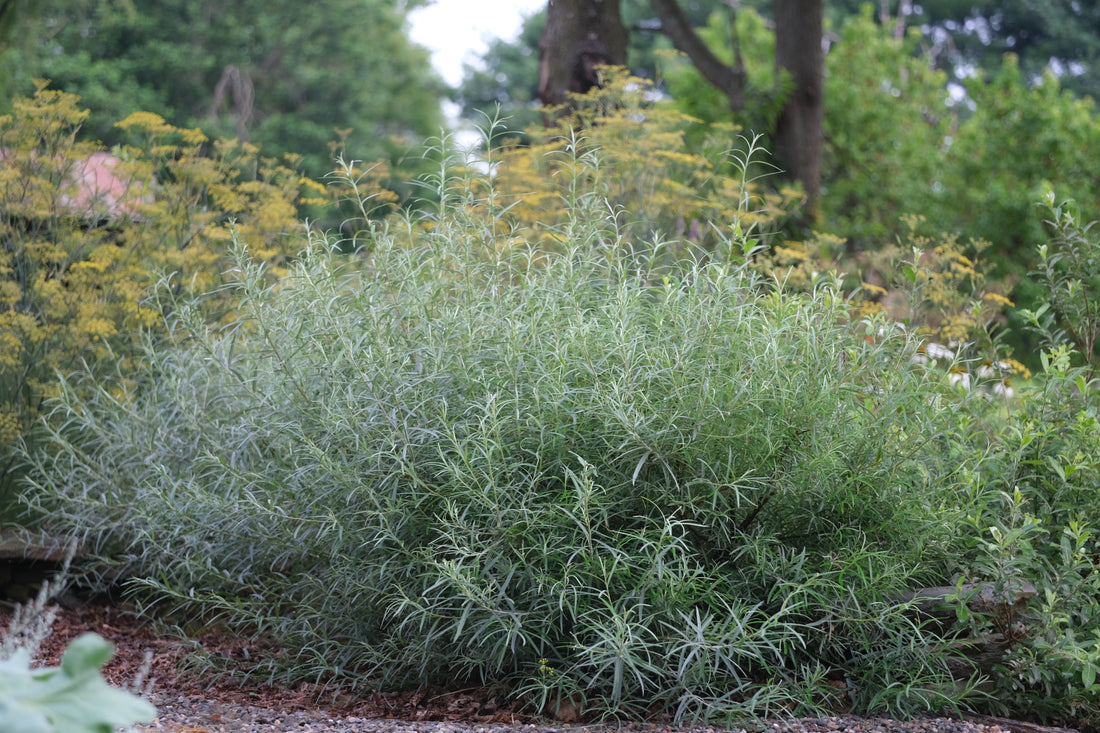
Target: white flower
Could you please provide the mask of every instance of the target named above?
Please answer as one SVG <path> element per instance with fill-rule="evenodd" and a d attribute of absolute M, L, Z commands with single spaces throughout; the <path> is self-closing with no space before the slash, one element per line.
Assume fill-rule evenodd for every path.
<path fill-rule="evenodd" d="M 979 367 L 977 372 L 979 377 L 984 378 L 990 378 L 1002 374 L 1011 370 L 1011 365 L 1007 362 L 1003 361 L 999 361 L 992 364 L 988 363 L 984 363 Z"/>
<path fill-rule="evenodd" d="M 926 354 L 933 359 L 940 359 L 949 360 L 955 358 L 955 353 L 949 349 L 939 344 L 929 342 L 924 345 Z"/>

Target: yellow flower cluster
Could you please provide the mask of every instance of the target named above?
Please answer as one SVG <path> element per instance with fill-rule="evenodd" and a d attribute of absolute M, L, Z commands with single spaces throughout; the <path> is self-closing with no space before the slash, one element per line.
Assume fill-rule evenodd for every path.
<path fill-rule="evenodd" d="M 41 401 L 55 392 L 55 375 L 106 358 L 127 360 L 139 330 L 158 326 L 160 315 L 148 299 L 160 273 L 173 273 L 174 282 L 182 288 L 210 289 L 223 279 L 231 226 L 251 245 L 253 254 L 276 268 L 298 248 L 292 237 L 298 227 L 297 202 L 303 190 L 318 190 L 291 167 L 260 156 L 257 147 L 236 141 L 210 142 L 200 130 L 178 128 L 151 112 L 136 112 L 117 124 L 132 136 L 134 143 L 109 152 L 76 139 L 77 129 L 87 115 L 76 96 L 47 89 L 43 81 L 32 98 L 15 101 L 12 114 L 0 117 L 0 452 L 8 450 L 24 425 L 30 424 Z"/>
<path fill-rule="evenodd" d="M 16 414 L 8 409 L 4 409 L 0 408 L 0 455 L 3 455 L 4 447 L 9 445 L 15 441 L 19 436 L 21 432 L 21 427 L 20 422 Z"/>
<path fill-rule="evenodd" d="M 548 130 L 529 130 L 533 144 L 507 148 L 494 168 L 493 185 L 508 224 L 540 233 L 543 245 L 554 247 L 554 233 L 562 228 L 571 206 L 588 193 L 596 193 L 605 204 L 591 216 L 615 219 L 621 237 L 636 248 L 658 239 L 677 244 L 665 251 L 715 251 L 722 241 L 722 227 L 739 220 L 745 231 L 768 231 L 800 204 L 801 193 L 792 188 L 769 193 L 748 178 L 736 175 L 728 154 L 741 143 L 735 126 L 713 126 L 711 136 L 698 152 L 688 147 L 686 132 L 699 125 L 698 121 L 657 100 L 650 81 L 629 76 L 623 69 L 607 70 L 605 87 L 596 94 L 576 97 L 573 109 Z"/>

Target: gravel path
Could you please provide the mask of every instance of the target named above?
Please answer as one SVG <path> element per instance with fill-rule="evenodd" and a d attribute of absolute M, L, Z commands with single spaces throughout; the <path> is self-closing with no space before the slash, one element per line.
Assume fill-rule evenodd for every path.
<path fill-rule="evenodd" d="M 211 733 L 265 733 L 289 731 L 304 733 L 723 733 L 727 731 L 745 733 L 745 729 L 729 729 L 710 726 L 680 727 L 657 724 L 632 723 L 617 725 L 573 726 L 548 726 L 526 723 L 472 723 L 400 720 L 384 718 L 361 718 L 353 715 L 331 714 L 319 709 L 284 712 L 261 707 L 244 706 L 180 697 L 168 697 L 154 694 L 151 701 L 158 706 L 159 717 L 155 722 L 135 727 L 140 732 Z M 1031 725 L 1015 730 L 1010 727 L 943 718 L 908 721 L 846 717 L 766 722 L 758 730 L 762 733 L 1032 733 Z M 1067 730 L 1045 728 L 1052 733 Z"/>

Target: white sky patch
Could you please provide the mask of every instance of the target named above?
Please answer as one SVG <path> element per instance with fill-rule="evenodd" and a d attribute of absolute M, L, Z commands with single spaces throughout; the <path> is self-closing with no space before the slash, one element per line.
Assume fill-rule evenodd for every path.
<path fill-rule="evenodd" d="M 547 0 L 435 0 L 431 5 L 412 11 L 409 15 L 412 40 L 432 51 L 432 65 L 448 84 L 456 85 L 462 80 L 462 61 L 471 61 L 487 49 L 489 40 L 496 38 L 514 39 L 519 33 L 524 18 L 545 6 Z"/>

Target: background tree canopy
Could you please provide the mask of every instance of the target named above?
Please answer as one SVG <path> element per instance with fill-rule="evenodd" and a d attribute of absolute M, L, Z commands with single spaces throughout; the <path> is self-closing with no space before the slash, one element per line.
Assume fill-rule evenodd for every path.
<path fill-rule="evenodd" d="M 956 79 L 982 72 L 997 73 L 1004 54 L 1010 52 L 1019 56 L 1021 70 L 1035 83 L 1049 66 L 1057 72 L 1061 86 L 1077 94 L 1100 95 L 1100 77 L 1094 71 L 1100 59 L 1100 5 L 1069 0 L 936 0 L 869 3 L 865 0 L 827 0 L 825 4 L 830 39 L 840 32 L 847 21 L 859 15 L 862 6 L 872 7 L 878 23 L 889 25 L 893 35 L 904 35 L 906 29 L 918 28 L 929 62 Z M 499 40 L 491 45 L 479 64 L 470 65 L 458 93 L 466 115 L 500 101 L 505 108 L 531 102 L 537 82 L 537 45 L 545 19 L 545 11 L 529 16 L 519 37 L 513 41 Z M 660 24 L 648 0 L 622 0 L 623 21 L 631 31 L 628 65 L 633 73 L 652 78 L 657 76 L 660 51 L 672 45 L 659 31 Z M 679 0 L 678 4 L 695 29 L 708 27 L 709 43 L 717 32 L 729 42 L 734 38 L 736 10 L 720 0 Z M 772 0 L 749 0 L 738 4 L 742 10 L 749 8 L 769 18 Z M 740 44 L 757 44 L 757 39 L 741 34 Z"/>
<path fill-rule="evenodd" d="M 93 112 L 85 127 L 86 132 L 109 145 L 120 140 L 113 123 L 138 110 L 154 111 L 180 127 L 202 127 L 211 137 L 230 136 L 260 144 L 266 154 L 288 152 L 302 154 L 311 173 L 329 170 L 329 144 L 346 131 L 346 146 L 358 158 L 391 156 L 402 137 L 420 138 L 438 133 L 442 120 L 439 101 L 444 86 L 431 70 L 428 51 L 408 40 L 406 14 L 424 0 L 318 0 L 309 4 L 284 0 L 169 0 L 94 2 L 83 0 L 9 0 L 0 20 L 5 30 L 0 67 L 0 79 L 8 80 L 2 104 L 10 104 L 10 96 L 33 92 L 32 77 L 50 78 L 54 87 L 78 95 Z"/>
<path fill-rule="evenodd" d="M 1035 293 L 1028 272 L 1035 268 L 1035 245 L 1044 238 L 1043 217 L 1035 203 L 1049 191 L 1078 200 L 1086 211 L 1096 211 L 1100 197 L 1094 179 L 1081 165 L 1100 151 L 1100 129 L 1092 100 L 1080 94 L 1096 86 L 1095 49 L 1100 47 L 1100 28 L 1093 5 L 1058 1 L 989 3 L 934 0 L 928 3 L 827 1 L 821 213 L 813 228 L 845 243 L 846 247 L 822 246 L 825 259 L 845 255 L 841 270 L 876 279 L 866 253 L 880 262 L 912 231 L 935 241 L 943 235 L 981 242 L 996 276 L 1019 308 L 1034 306 Z M 736 8 L 716 0 L 678 1 L 692 28 L 723 65 L 744 65 L 744 109 L 732 112 L 729 98 L 701 74 L 695 61 L 674 50 L 651 0 L 622 0 L 622 20 L 631 33 L 627 65 L 634 74 L 654 79 L 679 110 L 705 123 L 687 132 L 689 141 L 701 142 L 715 123 L 733 122 L 744 133 L 762 133 L 768 150 L 781 152 L 774 132 L 792 89 L 775 72 L 776 42 L 772 0 L 749 1 Z M 484 62 L 490 72 L 473 70 L 459 92 L 466 110 L 491 101 L 522 103 L 519 119 L 531 119 L 539 26 L 545 22 L 543 14 L 532 16 L 517 42 L 493 46 Z M 808 232 L 790 229 L 791 238 L 805 238 Z M 1017 340 L 1017 353 L 1034 351 Z"/>
<path fill-rule="evenodd" d="M 1020 68 L 1034 81 L 1039 80 L 1046 68 L 1051 67 L 1058 73 L 1062 85 L 1073 92 L 1096 97 L 1100 92 L 1100 79 L 1095 72 L 1100 56 L 1100 7 L 1097 3 L 1068 0 L 933 0 L 920 3 L 910 22 L 921 26 L 934 42 L 945 69 L 969 72 L 975 68 L 989 72 L 997 70 L 1003 53 L 1015 53 L 1020 59 Z"/>

